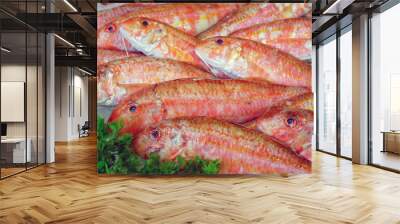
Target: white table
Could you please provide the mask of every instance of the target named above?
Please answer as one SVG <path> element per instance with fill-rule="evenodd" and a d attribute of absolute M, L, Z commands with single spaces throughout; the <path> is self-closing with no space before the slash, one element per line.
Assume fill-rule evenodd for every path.
<path fill-rule="evenodd" d="M 25 152 L 25 138 L 4 138 L 6 139 L 1 139 L 2 148 L 3 147 L 13 147 L 13 163 L 20 163 L 31 162 L 31 143 L 32 143 L 30 138 L 27 138 L 27 149 Z"/>

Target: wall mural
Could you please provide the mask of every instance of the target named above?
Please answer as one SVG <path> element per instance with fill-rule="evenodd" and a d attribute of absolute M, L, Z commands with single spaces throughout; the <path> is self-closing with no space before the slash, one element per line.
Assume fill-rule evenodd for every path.
<path fill-rule="evenodd" d="M 311 141 L 313 130 L 313 102 L 311 70 L 311 4 L 297 3 L 163 3 L 110 3 L 98 5 L 98 31 L 97 35 L 98 57 L 98 147 L 98 172 L 102 174 L 138 174 L 142 175 L 197 174 L 295 174 L 311 172 Z"/>

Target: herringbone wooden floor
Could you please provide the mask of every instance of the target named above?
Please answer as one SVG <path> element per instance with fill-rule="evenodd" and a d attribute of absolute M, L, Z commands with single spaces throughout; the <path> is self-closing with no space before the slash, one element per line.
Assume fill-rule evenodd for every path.
<path fill-rule="evenodd" d="M 57 163 L 43 166 L 19 175 L 0 181 L 0 223 L 210 223 L 374 223 L 400 223 L 400 175 L 375 168 L 366 166 L 353 165 L 348 161 L 320 153 L 314 153 L 313 174 L 288 177 L 270 176 L 205 177 L 154 177 L 98 176 L 96 172 L 96 157 L 95 140 L 93 137 L 68 144 L 57 144 Z"/>

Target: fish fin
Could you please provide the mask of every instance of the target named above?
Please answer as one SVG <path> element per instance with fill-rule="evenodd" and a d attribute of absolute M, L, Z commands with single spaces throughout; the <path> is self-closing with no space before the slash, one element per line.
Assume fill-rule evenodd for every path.
<path fill-rule="evenodd" d="M 230 77 L 224 73 L 222 72 L 216 72 L 218 73 L 213 73 L 215 76 L 216 77 L 219 79 L 231 79 L 231 77 Z"/>
<path fill-rule="evenodd" d="M 210 66 L 209 69 L 210 70 L 212 75 L 219 79 L 231 79 L 231 77 L 223 72 Z"/>

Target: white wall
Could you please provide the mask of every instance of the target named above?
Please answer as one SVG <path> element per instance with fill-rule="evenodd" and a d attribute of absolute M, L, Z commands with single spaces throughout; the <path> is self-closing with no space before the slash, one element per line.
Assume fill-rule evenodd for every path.
<path fill-rule="evenodd" d="M 69 111 L 69 107 L 68 102 L 69 98 L 68 94 L 69 90 L 68 90 L 70 82 L 69 80 L 70 78 L 68 74 L 69 68 L 65 67 L 56 67 L 55 70 L 55 141 L 67 141 L 68 139 L 69 126 L 68 123 Z"/>
<path fill-rule="evenodd" d="M 25 82 L 25 64 L 23 65 L 14 64 L 10 64 L 8 65 L 2 65 L 1 68 L 1 81 L 16 81 Z M 23 122 L 14 122 L 10 123 L 7 123 L 7 137 L 25 137 L 25 123 Z M 7 110 L 7 108 L 1 108 L 1 110 Z"/>
<path fill-rule="evenodd" d="M 78 124 L 83 125 L 85 121 L 88 121 L 88 78 L 80 75 L 83 73 L 79 73 L 77 76 L 75 72 L 74 80 L 74 93 L 72 93 L 76 95 L 73 96 L 74 100 L 74 106 L 73 110 L 75 110 L 74 116 L 73 117 L 71 126 L 72 126 L 71 134 L 73 138 L 77 138 L 79 133 L 77 128 Z M 76 72 L 77 70 L 74 71 Z"/>
<path fill-rule="evenodd" d="M 28 125 L 28 129 L 32 126 L 35 131 L 36 129 L 36 122 L 37 118 L 36 111 L 37 102 L 36 95 L 36 80 L 30 77 L 33 73 L 36 77 L 36 66 L 31 66 L 27 65 L 28 79 L 28 83 L 29 87 L 27 89 L 27 107 L 29 107 L 27 115 Z M 1 66 L 1 81 L 7 81 L 14 82 L 12 81 L 24 82 L 26 83 L 25 77 L 26 73 L 25 69 L 26 69 L 25 65 L 13 64 L 6 64 Z M 8 137 L 25 137 L 25 122 L 7 122 L 7 133 Z M 1 108 L 1 110 L 6 110 L 9 108 Z M 29 136 L 30 131 L 28 130 L 28 138 Z M 31 112 L 34 111 L 35 113 Z M 36 137 L 36 131 L 35 135 Z"/>
<path fill-rule="evenodd" d="M 85 75 L 75 68 L 69 67 L 56 67 L 55 96 L 55 125 L 56 129 L 55 136 L 55 141 L 68 141 L 79 138 L 78 124 L 83 125 L 85 121 L 88 121 L 88 78 L 84 76 Z"/>

